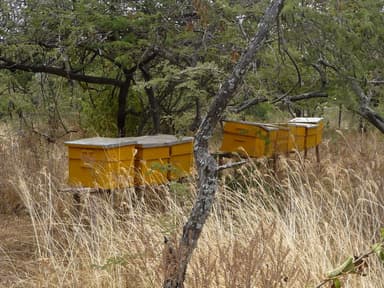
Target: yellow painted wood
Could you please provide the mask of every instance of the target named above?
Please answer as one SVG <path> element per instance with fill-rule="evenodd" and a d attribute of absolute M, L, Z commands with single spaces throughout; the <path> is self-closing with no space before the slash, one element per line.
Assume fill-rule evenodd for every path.
<path fill-rule="evenodd" d="M 116 161 L 127 160 L 132 159 L 132 149 L 135 147 L 132 145 L 121 147 L 107 149 L 102 147 L 90 147 L 74 146 L 68 145 L 68 155 L 69 159 L 90 158 L 99 161 Z"/>
<path fill-rule="evenodd" d="M 268 126 L 269 125 L 258 123 L 243 121 L 224 121 L 224 131 L 229 133 L 246 136 L 252 137 L 256 137 L 263 136 L 267 135 L 267 129 L 264 128 Z"/>
<path fill-rule="evenodd" d="M 281 126 L 275 126 L 278 128 L 274 147 L 274 152 L 278 154 L 285 153 L 285 154 L 291 151 L 292 144 L 292 140 L 290 140 L 291 134 L 291 132 L 289 128 Z"/>
<path fill-rule="evenodd" d="M 265 125 L 258 123 L 239 121 L 224 121 L 224 130 L 222 144 L 220 150 L 224 152 L 237 152 L 251 157 L 255 157 L 272 156 L 274 152 L 274 146 L 276 141 L 278 128 L 277 128 L 272 125 Z"/>
<path fill-rule="evenodd" d="M 305 149 L 305 145 L 306 129 L 305 127 L 295 124 L 289 124 L 294 127 L 295 127 L 294 132 L 293 149 L 297 150 L 298 151 L 302 151 Z"/>
<path fill-rule="evenodd" d="M 179 155 L 192 154 L 193 152 L 193 138 L 191 137 L 185 137 L 187 142 L 174 142 L 171 147 L 171 155 Z"/>
<path fill-rule="evenodd" d="M 68 147 L 69 173 L 69 177 L 68 181 L 70 185 L 95 188 L 108 189 L 120 188 L 133 186 L 134 172 L 133 165 L 135 150 L 135 142 L 130 140 L 123 141 L 119 139 L 97 137 L 93 138 L 80 139 L 75 141 L 69 141 L 65 143 Z"/>
<path fill-rule="evenodd" d="M 133 161 L 105 162 L 98 161 L 94 162 L 85 162 L 79 159 L 71 159 L 69 163 L 69 184 L 78 187 L 88 187 L 106 189 L 111 189 L 129 187 L 133 186 Z"/>
<path fill-rule="evenodd" d="M 293 124 L 288 124 L 289 126 L 294 127 L 295 127 L 294 136 L 293 148 L 299 151 L 301 151 L 312 148 L 316 146 L 321 143 L 321 137 L 322 131 L 320 126 L 315 124 L 299 123 L 291 123 Z"/>
<path fill-rule="evenodd" d="M 175 180 L 190 175 L 193 167 L 193 137 L 185 137 L 184 143 L 176 143 L 171 146 L 170 155 L 170 172 L 168 176 L 170 180 Z"/>
<path fill-rule="evenodd" d="M 157 185 L 166 183 L 170 180 L 174 180 L 190 174 L 193 163 L 193 137 L 187 137 L 178 138 L 172 135 L 156 135 L 154 136 L 149 136 L 118 138 L 110 138 L 98 137 L 66 142 L 68 147 L 69 169 L 69 182 L 71 185 L 96 188 L 111 189 L 137 185 Z"/>
<path fill-rule="evenodd" d="M 160 158 L 162 159 L 135 160 L 135 185 L 139 186 L 154 185 L 159 185 L 164 184 L 168 182 L 169 158 Z"/>
<path fill-rule="evenodd" d="M 309 137 L 309 139 L 307 139 L 307 144 L 306 149 L 312 148 L 318 145 L 322 142 L 322 138 L 324 126 L 324 123 L 323 118 L 317 117 L 299 117 L 297 118 L 292 119 L 288 122 L 291 124 L 295 124 L 299 125 L 304 124 L 312 124 L 316 125 L 316 128 L 308 128 L 308 136 L 315 135 L 315 137 Z"/>
<path fill-rule="evenodd" d="M 159 135 L 138 137 L 136 147 L 138 151 L 136 157 L 136 168 L 137 178 L 136 182 L 140 185 L 151 184 L 163 184 L 167 182 L 167 180 L 175 180 L 190 175 L 193 164 L 193 137 L 183 137 L 179 138 L 173 135 L 167 135 L 161 134 Z"/>
<path fill-rule="evenodd" d="M 241 121 L 224 121 L 223 141 L 220 150 L 224 152 L 236 152 L 253 157 L 271 156 L 276 153 L 287 153 L 293 150 L 303 151 L 315 147 L 321 143 L 324 124 L 321 118 L 295 118 L 284 124 L 264 124 Z"/>
<path fill-rule="evenodd" d="M 137 150 L 136 159 L 145 160 L 151 160 L 156 159 L 169 158 L 170 153 L 169 149 L 171 148 L 169 146 L 149 147 L 144 147 L 137 145 L 136 148 Z"/>
<path fill-rule="evenodd" d="M 176 137 L 172 135 L 154 135 L 152 136 L 143 136 L 135 138 L 137 142 L 136 146 L 137 152 L 135 158 L 135 185 L 141 186 L 150 185 L 160 185 L 168 182 L 168 178 L 170 158 L 170 148 Z"/>
<path fill-rule="evenodd" d="M 135 159 L 135 184 L 140 186 L 147 185 L 157 185 L 164 184 L 168 182 L 167 177 L 169 168 L 170 148 L 169 146 L 152 147 L 148 147 L 136 146 L 137 152 Z"/>

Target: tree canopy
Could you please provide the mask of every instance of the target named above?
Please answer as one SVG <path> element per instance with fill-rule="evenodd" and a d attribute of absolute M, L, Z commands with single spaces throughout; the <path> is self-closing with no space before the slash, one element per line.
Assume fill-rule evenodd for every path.
<path fill-rule="evenodd" d="M 108 1 L 4 0 L 0 5 L 0 68 L 4 81 L 1 85 L 2 98 L 0 102 L 4 115 L 14 108 L 19 111 L 38 109 L 44 97 L 58 109 L 46 108 L 48 117 L 57 117 L 56 112 L 77 111 L 85 125 L 103 134 L 120 135 L 167 132 L 172 133 L 186 133 L 187 129 L 195 130 L 224 77 L 236 64 L 255 32 L 268 1 L 227 0 L 213 1 L 200 0 L 186 1 Z M 383 1 L 322 1 L 288 0 L 276 25 L 268 34 L 267 44 L 252 62 L 252 66 L 228 108 L 228 113 L 257 114 L 264 109 L 259 103 L 267 103 L 268 110 L 277 104 L 295 115 L 305 99 L 305 106 L 313 108 L 325 105 L 342 104 L 349 109 L 355 111 L 383 131 L 382 77 Z M 50 84 L 52 93 L 41 96 Z"/>

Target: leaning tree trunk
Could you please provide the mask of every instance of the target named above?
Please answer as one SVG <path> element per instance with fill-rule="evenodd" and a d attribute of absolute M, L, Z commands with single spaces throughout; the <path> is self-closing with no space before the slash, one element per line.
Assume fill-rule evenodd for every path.
<path fill-rule="evenodd" d="M 198 194 L 196 200 L 189 217 L 183 228 L 183 233 L 179 242 L 175 248 L 170 242 L 166 243 L 167 247 L 165 251 L 165 277 L 163 285 L 164 288 L 183 288 L 184 284 L 187 268 L 194 250 L 212 206 L 217 188 L 217 173 L 219 168 L 214 158 L 209 154 L 208 147 L 208 142 L 227 105 L 234 95 L 256 53 L 262 48 L 270 30 L 279 14 L 283 6 L 284 0 L 275 0 L 271 2 L 258 26 L 258 31 L 248 46 L 245 53 L 240 57 L 239 61 L 235 66 L 232 72 L 224 82 L 214 99 L 196 135 L 194 145 L 195 162 L 198 173 L 198 178 L 197 182 Z"/>

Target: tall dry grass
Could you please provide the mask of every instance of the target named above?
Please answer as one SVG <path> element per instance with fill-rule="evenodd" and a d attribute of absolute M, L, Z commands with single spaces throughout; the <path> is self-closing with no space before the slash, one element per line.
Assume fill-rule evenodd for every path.
<path fill-rule="evenodd" d="M 213 211 L 206 225 L 188 270 L 186 287 L 315 287 L 321 280 L 325 272 L 336 266 L 346 257 L 364 252 L 378 239 L 378 231 L 384 224 L 384 137 L 377 134 L 331 133 L 325 140 L 321 148 L 322 162 L 318 166 L 312 153 L 306 162 L 298 155 L 280 159 L 277 173 L 271 171 L 268 161 L 258 161 L 233 171 L 225 171 L 220 177 L 220 185 Z M 11 284 L 15 287 L 162 287 L 163 236 L 174 239 L 173 235 L 180 233 L 192 205 L 195 192 L 193 183 L 174 183 L 166 187 L 145 190 L 138 194 L 131 189 L 117 192 L 114 196 L 93 197 L 83 196 L 81 211 L 75 210 L 71 196 L 57 191 L 65 184 L 66 172 L 65 147 L 61 144 L 47 144 L 28 137 L 9 134 L 2 142 L 2 171 L 6 171 L 6 176 L 1 179 L 1 197 L 13 203 L 1 204 L 2 211 L 10 213 L 9 205 L 16 207 L 18 213 L 28 213 L 34 237 L 34 256 L 27 269 Z M 365 277 L 355 275 L 346 278 L 345 287 L 384 287 L 382 265 L 372 258 L 369 262 Z M 14 259 L 9 257 L 4 261 L 11 266 Z M 7 249 L 0 244 L 0 255 Z"/>

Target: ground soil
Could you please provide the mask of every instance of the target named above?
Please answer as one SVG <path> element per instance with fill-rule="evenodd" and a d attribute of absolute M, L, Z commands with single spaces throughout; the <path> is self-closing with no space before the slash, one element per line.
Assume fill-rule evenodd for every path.
<path fill-rule="evenodd" d="M 36 250 L 33 230 L 30 219 L 28 215 L 0 214 L 0 287 L 27 287 L 29 283 L 26 283 L 26 276 L 31 269 L 33 269 L 33 263 L 35 260 Z"/>

